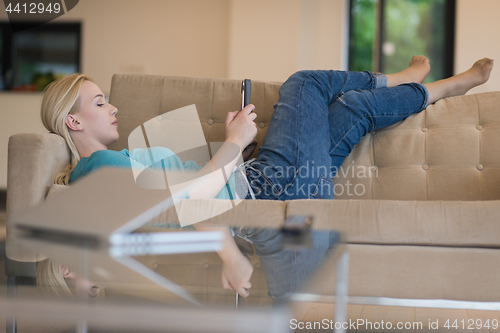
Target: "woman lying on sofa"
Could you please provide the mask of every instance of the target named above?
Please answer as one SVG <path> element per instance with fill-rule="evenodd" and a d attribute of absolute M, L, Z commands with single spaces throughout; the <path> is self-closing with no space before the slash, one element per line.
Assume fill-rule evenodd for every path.
<path fill-rule="evenodd" d="M 422 85 L 430 70 L 429 60 L 423 56 L 416 56 L 411 59 L 409 67 L 398 73 L 386 75 L 367 72 L 321 71 L 301 71 L 294 74 L 282 85 L 269 128 L 257 158 L 245 163 L 247 181 L 251 184 L 247 198 L 280 200 L 303 199 L 333 199 L 332 170 L 337 170 L 354 147 L 366 133 L 397 123 L 442 98 L 465 94 L 468 90 L 487 81 L 493 66 L 493 60 L 486 58 L 479 60 L 468 70 L 450 78 Z M 50 85 L 45 92 L 42 103 L 41 115 L 44 126 L 51 132 L 61 135 L 66 141 L 71 151 L 71 164 L 54 180 L 60 184 L 67 184 L 101 167 L 107 166 L 130 167 L 132 159 L 140 159 L 141 152 L 124 150 L 119 152 L 107 150 L 107 146 L 118 139 L 118 125 L 115 117 L 118 110 L 107 102 L 99 87 L 84 75 L 73 74 Z M 281 283 L 280 278 L 296 276 L 296 267 L 306 270 L 307 266 L 301 258 L 269 246 L 277 236 L 253 229 L 241 232 L 254 242 L 266 275 L 270 296 L 280 298 L 295 288 L 297 281 L 292 281 L 284 288 L 273 288 L 274 283 Z M 253 270 L 249 261 L 241 254 L 229 233 L 229 229 L 224 229 L 227 234 L 224 249 L 218 253 L 222 260 L 222 283 L 225 288 L 232 288 L 243 296 L 247 296 L 251 285 L 249 280 Z M 249 105 L 242 110 L 228 113 L 225 121 L 226 135 L 225 143 L 211 161 L 215 164 L 224 160 L 224 155 L 234 144 L 242 151 L 257 135 L 255 106 Z M 214 178 L 209 184 L 189 193 L 189 198 L 216 198 L 227 183 L 222 179 Z M 319 247 L 326 251 L 331 244 L 333 238 L 327 235 L 316 240 Z M 298 173 L 299 167 L 315 165 L 315 172 Z M 211 162 L 198 171 L 205 174 L 211 172 Z M 236 161 L 226 165 L 227 175 L 233 171 Z M 279 270 L 273 282 L 267 272 Z M 165 156 L 171 157 L 173 153 L 165 148 Z"/>

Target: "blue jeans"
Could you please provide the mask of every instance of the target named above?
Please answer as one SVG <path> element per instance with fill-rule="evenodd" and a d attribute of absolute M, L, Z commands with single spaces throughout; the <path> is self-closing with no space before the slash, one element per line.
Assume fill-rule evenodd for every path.
<path fill-rule="evenodd" d="M 366 133 L 394 124 L 424 109 L 428 103 L 428 91 L 422 84 L 413 83 L 387 88 L 385 75 L 368 72 L 321 71 L 301 71 L 294 74 L 282 85 L 265 140 L 259 150 L 258 158 L 247 167 L 247 178 L 258 199 L 292 200 L 297 199 L 333 199 L 333 189 L 332 178 L 352 149 Z"/>
<path fill-rule="evenodd" d="M 325 258 L 339 242 L 340 236 L 337 231 L 321 230 L 312 230 L 312 243 L 309 248 L 283 248 L 283 242 L 285 237 L 279 229 L 259 228 L 243 228 L 235 233 L 246 239 L 251 241 L 254 245 L 264 271 L 269 296 L 275 301 L 286 301 L 292 292 L 298 289 L 301 285 L 320 265 Z"/>
<path fill-rule="evenodd" d="M 428 107 L 428 91 L 422 84 L 414 83 L 405 84 L 394 87 L 386 87 L 387 81 L 385 75 L 368 72 L 321 71 L 301 71 L 294 74 L 282 85 L 265 140 L 259 150 L 258 158 L 247 166 L 246 170 L 248 179 L 257 199 L 291 200 L 296 199 L 333 199 L 334 190 L 332 179 L 344 160 L 364 135 L 374 130 L 392 125 Z M 315 236 L 315 252 L 302 255 L 296 251 L 278 250 L 279 235 L 274 235 L 252 228 L 248 230 L 242 229 L 241 234 L 255 244 L 257 252 L 261 259 L 266 275 L 270 296 L 277 298 L 284 297 L 297 286 L 304 277 L 304 272 L 310 271 L 310 264 L 319 262 L 334 244 L 329 242 L 338 238 L 327 236 Z M 297 281 L 289 282 L 289 276 L 295 276 Z M 291 263 L 281 267 L 286 261 Z"/>

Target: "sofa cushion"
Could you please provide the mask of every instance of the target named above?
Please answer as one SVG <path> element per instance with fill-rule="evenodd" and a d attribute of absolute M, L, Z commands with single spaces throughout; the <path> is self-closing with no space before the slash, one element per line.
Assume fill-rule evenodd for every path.
<path fill-rule="evenodd" d="M 477 248 L 436 247 L 418 246 L 389 246 L 351 244 L 347 246 L 349 253 L 349 297 L 390 297 L 408 299 L 436 299 L 487 302 L 497 302 L 500 298 L 500 285 L 497 280 L 500 273 L 500 265 L 494 263 L 500 262 L 500 251 L 491 249 Z M 333 282 L 329 285 L 334 286 Z"/>
<path fill-rule="evenodd" d="M 313 228 L 318 229 L 334 229 L 345 232 L 348 243 L 379 244 L 403 244 L 445 246 L 491 247 L 500 248 L 500 224 L 497 219 L 500 214 L 500 201 L 413 201 L 378 200 L 296 200 L 288 202 L 286 216 L 310 214 L 314 217 Z"/>
<path fill-rule="evenodd" d="M 242 200 L 239 204 L 223 213 L 202 221 L 204 224 L 217 224 L 238 226 L 279 228 L 284 221 L 287 202 L 283 201 L 263 200 Z M 232 204 L 230 200 L 210 199 L 205 200 L 199 199 L 185 199 L 180 201 L 177 205 L 158 215 L 145 225 L 147 227 L 158 227 L 161 229 L 152 229 L 149 231 L 161 231 L 162 226 L 173 223 L 175 224 L 180 223 L 178 215 L 179 214 L 187 219 L 193 219 L 200 220 L 204 217 L 214 215 L 218 212 L 223 210 Z M 70 186 L 59 185 L 55 184 L 51 186 L 46 198 L 48 200 L 59 193 L 65 191 Z"/>
<path fill-rule="evenodd" d="M 249 226 L 276 228 L 280 227 L 284 221 L 287 202 L 283 201 L 267 200 L 243 200 L 241 203 L 223 213 L 203 221 L 204 224 L 217 224 L 239 226 Z M 153 219 L 149 226 L 161 225 L 164 222 L 170 222 L 179 223 L 178 214 L 184 215 L 188 219 L 195 219 L 200 216 L 212 215 L 209 212 L 216 212 L 231 204 L 229 200 L 209 199 L 210 200 L 194 199 L 188 199 L 186 200 L 181 200 L 177 206 L 170 209 Z"/>

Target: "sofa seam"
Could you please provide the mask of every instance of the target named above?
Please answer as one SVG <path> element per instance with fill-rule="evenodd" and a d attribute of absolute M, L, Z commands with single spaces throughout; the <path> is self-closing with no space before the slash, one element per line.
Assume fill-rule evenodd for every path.
<path fill-rule="evenodd" d="M 212 79 L 212 91 L 211 102 L 209 119 L 213 119 L 213 110 L 215 91 L 215 81 L 216 80 Z M 208 136 L 209 140 L 212 140 L 212 130 L 213 128 L 211 124 L 209 127 L 209 131 Z M 213 158 L 212 149 L 211 151 L 210 142 L 212 141 L 208 141 L 207 144 L 209 150 L 209 154 L 210 158 Z"/>
<path fill-rule="evenodd" d="M 481 134 L 479 130 L 478 131 L 478 165 L 482 164 L 481 157 Z M 482 178 L 481 170 L 479 170 L 479 180 L 480 196 L 481 200 L 484 200 L 483 185 L 482 181 L 483 177 Z M 477 98 L 478 97 L 474 95 L 474 99 L 476 103 L 477 113 L 477 125 L 480 125 L 480 110 L 479 103 Z"/>
<path fill-rule="evenodd" d="M 160 88 L 159 105 L 159 111 L 158 115 L 162 114 L 161 113 L 162 107 L 162 97 L 163 93 L 164 83 L 166 79 L 165 78 L 161 81 L 162 83 L 162 84 Z"/>
<path fill-rule="evenodd" d="M 371 136 L 371 163 L 374 167 L 375 165 L 375 152 L 374 141 L 375 139 L 373 133 Z M 373 177 L 369 177 L 371 178 L 371 199 L 374 199 L 374 182 L 375 184 Z"/>
<path fill-rule="evenodd" d="M 427 135 L 427 131 L 422 133 L 424 134 L 424 161 L 425 165 L 428 165 L 427 148 L 427 139 L 428 141 Z M 426 197 L 426 201 L 429 201 L 429 190 L 428 173 L 425 169 L 425 179 Z M 424 128 L 427 128 L 427 108 L 424 113 Z"/>

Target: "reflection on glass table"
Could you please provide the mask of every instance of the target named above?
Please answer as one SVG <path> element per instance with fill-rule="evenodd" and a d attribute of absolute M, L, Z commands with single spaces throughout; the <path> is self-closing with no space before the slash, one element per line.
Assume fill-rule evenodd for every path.
<path fill-rule="evenodd" d="M 165 314 L 179 308 L 192 309 L 204 319 L 203 313 L 218 310 L 219 332 L 235 330 L 228 320 L 235 315 L 263 316 L 275 324 L 266 331 L 288 330 L 291 317 L 288 308 L 292 301 L 324 301 L 337 303 L 335 318 L 339 323 L 345 320 L 345 300 L 347 288 L 347 254 L 337 232 L 325 230 L 309 230 L 299 236 L 285 233 L 277 229 L 251 228 L 234 228 L 235 238 L 243 254 L 248 257 L 254 268 L 249 295 L 242 303 L 233 290 L 223 289 L 221 283 L 221 261 L 216 252 L 221 246 L 221 233 L 213 231 L 207 232 L 193 231 L 174 223 L 162 224 L 164 232 L 147 233 L 151 228 L 141 228 L 135 238 L 125 244 L 113 245 L 104 242 L 70 241 L 68 237 L 48 236 L 34 232 L 25 233 L 22 239 L 23 244 L 50 258 L 38 263 L 38 290 L 43 290 L 45 295 L 59 306 L 64 298 L 69 299 L 71 306 L 83 306 L 90 312 L 98 308 L 112 310 L 125 306 L 138 307 L 136 315 L 150 317 L 147 309 L 161 307 Z M 67 314 L 67 318 L 72 318 L 79 323 L 79 330 L 85 332 L 88 327 L 101 327 L 103 323 L 92 317 Z M 181 316 L 172 317 L 185 322 L 162 327 L 168 331 L 191 328 L 195 323 Z M 246 330 L 237 325 L 239 331 L 264 331 L 255 320 Z M 124 322 L 113 322 L 111 314 L 109 325 L 119 326 Z"/>

